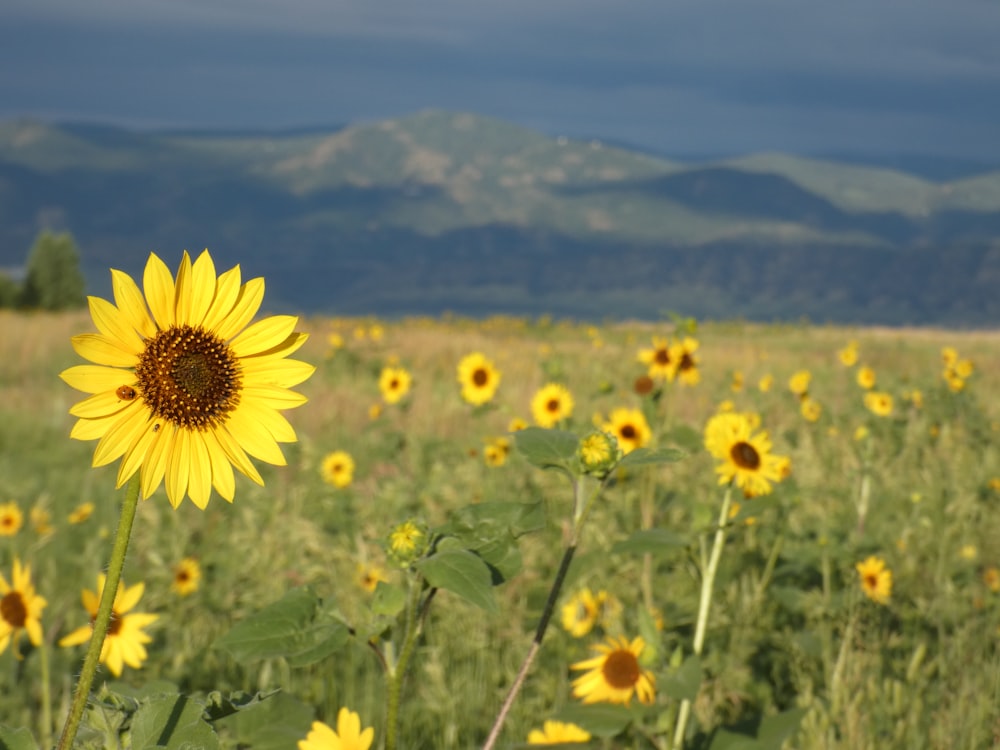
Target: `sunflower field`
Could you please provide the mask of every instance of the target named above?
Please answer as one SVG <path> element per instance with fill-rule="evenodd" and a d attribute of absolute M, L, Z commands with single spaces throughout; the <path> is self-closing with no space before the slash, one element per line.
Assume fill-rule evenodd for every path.
<path fill-rule="evenodd" d="M 331 319 L 268 315 L 263 281 L 216 269 L 207 253 L 169 268 L 153 255 L 141 280 L 113 272 L 114 300 L 92 299 L 89 313 L 0 314 L 0 748 L 231 748 L 323 750 L 567 747 L 744 750 L 978 749 L 1000 747 L 1000 334 L 993 332 L 877 329 L 693 321 L 579 323 L 541 318 Z"/>

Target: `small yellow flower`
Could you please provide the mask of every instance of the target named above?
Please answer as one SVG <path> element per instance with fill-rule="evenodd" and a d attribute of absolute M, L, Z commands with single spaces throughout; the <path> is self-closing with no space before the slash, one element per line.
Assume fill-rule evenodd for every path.
<path fill-rule="evenodd" d="M 647 705 L 652 704 L 655 698 L 655 677 L 651 672 L 642 668 L 639 660 L 645 648 L 645 641 L 639 636 L 630 642 L 623 636 L 607 638 L 605 642 L 594 646 L 597 656 L 571 665 L 571 670 L 583 670 L 584 674 L 574 679 L 572 684 L 574 697 L 579 698 L 586 704 L 601 702 L 629 705 L 633 696 L 637 696 L 640 702 Z"/>
<path fill-rule="evenodd" d="M 31 644 L 36 647 L 41 645 L 43 633 L 40 620 L 41 614 L 47 603 L 43 597 L 38 596 L 32 583 L 30 566 L 21 564 L 19 558 L 14 557 L 10 584 L 0 572 L 0 654 L 12 643 L 16 649 L 18 639 L 22 630 L 26 633 Z"/>
<path fill-rule="evenodd" d="M 76 507 L 68 517 L 69 524 L 81 524 L 88 520 L 92 515 L 95 509 L 94 503 L 90 502 L 84 502 Z"/>
<path fill-rule="evenodd" d="M 758 388 L 760 392 L 765 393 L 769 392 L 773 385 L 774 379 L 772 374 L 766 374 L 760 378 L 758 384 Z"/>
<path fill-rule="evenodd" d="M 1000 593 L 1000 570 L 995 566 L 987 566 L 982 573 L 982 580 L 984 584 L 988 588 L 994 593 Z"/>
<path fill-rule="evenodd" d="M 732 374 L 732 378 L 730 387 L 733 392 L 741 392 L 744 387 L 744 373 L 739 370 L 735 370 Z"/>
<path fill-rule="evenodd" d="M 23 525 L 23 514 L 18 505 L 14 501 L 0 505 L 0 536 L 12 536 L 16 535 Z"/>
<path fill-rule="evenodd" d="M 503 437 L 498 437 L 486 444 L 483 453 L 484 460 L 487 465 L 493 467 L 500 467 L 505 464 L 509 455 L 511 447 L 510 439 Z"/>
<path fill-rule="evenodd" d="M 961 547 L 959 554 L 962 559 L 972 561 L 976 559 L 978 555 L 978 550 L 976 545 L 972 544 L 966 544 Z"/>
<path fill-rule="evenodd" d="M 682 341 L 670 347 L 670 357 L 676 364 L 669 378 L 671 382 L 678 380 L 682 385 L 695 386 L 700 382 L 699 362 L 695 355 L 700 343 L 692 337 L 685 337 Z"/>
<path fill-rule="evenodd" d="M 989 480 L 988 484 L 989 488 L 995 492 L 1000 492 L 1000 477 L 994 477 Z"/>
<path fill-rule="evenodd" d="M 862 389 L 870 390 L 875 387 L 877 379 L 874 371 L 871 367 L 863 366 L 858 370 L 856 378 L 857 383 Z"/>
<path fill-rule="evenodd" d="M 838 356 L 841 363 L 844 367 L 852 367 L 858 362 L 858 349 L 856 341 L 850 341 L 844 348 L 838 351 Z"/>
<path fill-rule="evenodd" d="M 555 427 L 561 421 L 571 416 L 574 405 L 573 397 L 565 386 L 555 383 L 549 383 L 540 389 L 533 398 L 531 404 L 532 415 L 535 421 L 540 427 L 547 428 Z"/>
<path fill-rule="evenodd" d="M 54 533 L 55 529 L 51 522 L 51 513 L 43 508 L 36 506 L 31 509 L 29 514 L 31 522 L 35 532 L 42 537 Z"/>
<path fill-rule="evenodd" d="M 384 367 L 379 378 L 379 387 L 384 401 L 388 404 L 395 404 L 402 400 L 410 391 L 413 376 L 404 368 L 397 367 Z"/>
<path fill-rule="evenodd" d="M 516 432 L 524 429 L 528 427 L 528 423 L 523 419 L 519 417 L 515 417 L 510 420 L 508 427 L 508 432 Z"/>
<path fill-rule="evenodd" d="M 327 336 L 327 341 L 331 349 L 335 351 L 344 347 L 345 343 L 342 333 L 337 332 L 332 332 Z"/>
<path fill-rule="evenodd" d="M 369 337 L 372 342 L 380 342 L 384 337 L 384 329 L 382 325 L 378 324 L 373 324 L 370 328 L 368 333 Z"/>
<path fill-rule="evenodd" d="M 424 526 L 412 520 L 408 520 L 396 526 L 389 534 L 387 546 L 387 552 L 391 560 L 401 567 L 406 567 L 426 551 L 429 541 L 427 530 Z"/>
<path fill-rule="evenodd" d="M 200 565 L 195 557 L 185 557 L 174 568 L 171 588 L 177 595 L 182 597 L 187 596 L 197 591 L 202 575 Z"/>
<path fill-rule="evenodd" d="M 385 570 L 381 567 L 374 564 L 358 563 L 356 567 L 358 585 L 366 592 L 373 593 L 377 587 L 379 582 L 389 582 Z"/>
<path fill-rule="evenodd" d="M 887 604 L 891 595 L 893 580 L 891 570 L 886 568 L 884 560 L 875 556 L 870 556 L 864 561 L 856 564 L 856 568 L 858 572 L 862 589 L 867 596 L 877 604 Z"/>
<path fill-rule="evenodd" d="M 807 397 L 801 401 L 800 406 L 801 415 L 809 422 L 816 422 L 822 417 L 822 405 L 813 398 Z"/>
<path fill-rule="evenodd" d="M 542 730 L 534 729 L 529 732 L 528 739 L 528 745 L 557 745 L 587 742 L 591 739 L 590 733 L 575 724 L 549 720 L 545 720 Z"/>
<path fill-rule="evenodd" d="M 641 410 L 625 408 L 617 408 L 612 411 L 607 422 L 600 428 L 615 437 L 624 454 L 630 453 L 634 450 L 646 446 L 652 437 L 652 432 Z"/>
<path fill-rule="evenodd" d="M 864 397 L 864 404 L 867 409 L 877 416 L 886 417 L 892 414 L 894 404 L 892 396 L 888 393 L 875 391 L 868 391 Z"/>
<path fill-rule="evenodd" d="M 344 451 L 340 450 L 327 454 L 322 461 L 321 474 L 325 482 L 339 488 L 346 488 L 352 483 L 355 463 L 351 455 Z"/>
<path fill-rule="evenodd" d="M 382 403 L 374 403 L 369 406 L 368 411 L 368 417 L 370 421 L 375 421 L 381 416 L 382 412 Z"/>
<path fill-rule="evenodd" d="M 677 366 L 671 355 L 671 347 L 669 342 L 666 338 L 652 337 L 652 348 L 642 349 L 638 352 L 637 358 L 639 362 L 648 365 L 647 376 L 652 379 L 672 380 Z"/>
<path fill-rule="evenodd" d="M 562 607 L 561 614 L 563 627 L 572 637 L 579 638 L 589 634 L 598 621 L 601 610 L 601 604 L 589 588 L 584 588 L 571 597 Z"/>
<path fill-rule="evenodd" d="M 941 357 L 944 367 L 948 368 L 953 367 L 958 360 L 958 354 L 956 349 L 949 346 L 941 348 Z"/>
<path fill-rule="evenodd" d="M 854 432 L 854 440 L 859 442 L 864 440 L 868 437 L 870 433 L 867 427 L 862 425 L 857 427 Z"/>
<path fill-rule="evenodd" d="M 801 370 L 794 373 L 790 378 L 788 383 L 788 387 L 790 391 L 801 399 L 804 399 L 808 394 L 811 381 L 811 372 L 807 370 Z"/>
<path fill-rule="evenodd" d="M 474 352 L 462 358 L 457 367 L 457 379 L 461 387 L 461 396 L 468 403 L 474 406 L 478 406 L 487 403 L 494 398 L 501 379 L 501 373 L 497 370 L 492 362 L 479 352 Z"/>
<path fill-rule="evenodd" d="M 971 360 L 967 359 L 960 359 L 954 366 L 955 374 L 960 378 L 967 380 L 974 373 L 974 366 Z"/>
<path fill-rule="evenodd" d="M 360 715 L 342 706 L 338 714 L 336 731 L 321 721 L 314 721 L 306 738 L 298 741 L 297 746 L 298 750 L 369 750 L 374 740 L 374 728 L 368 727 L 362 731 Z"/>

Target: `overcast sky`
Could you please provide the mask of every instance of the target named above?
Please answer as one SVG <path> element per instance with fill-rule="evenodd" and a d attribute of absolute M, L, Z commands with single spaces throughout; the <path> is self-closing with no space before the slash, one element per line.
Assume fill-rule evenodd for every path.
<path fill-rule="evenodd" d="M 0 7 L 0 118 L 39 116 L 49 119 L 91 120 L 142 127 L 275 128 L 337 124 L 397 116 L 430 107 L 490 114 L 550 133 L 623 140 L 673 156 L 720 155 L 772 149 L 807 153 L 853 152 L 880 155 L 919 153 L 1000 162 L 1000 0 L 423 0 L 2 0 Z"/>

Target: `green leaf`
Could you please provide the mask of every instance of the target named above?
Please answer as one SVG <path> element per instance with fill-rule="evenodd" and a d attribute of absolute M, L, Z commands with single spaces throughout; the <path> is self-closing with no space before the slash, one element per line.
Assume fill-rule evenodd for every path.
<path fill-rule="evenodd" d="M 0 750 L 39 750 L 39 745 L 34 739 L 32 733 L 26 728 L 10 728 L 0 724 Z"/>
<path fill-rule="evenodd" d="M 807 712 L 806 708 L 793 708 L 781 713 L 763 718 L 757 736 L 758 741 L 762 748 L 780 748 L 783 742 L 793 735 L 798 730 L 802 720 Z"/>
<path fill-rule="evenodd" d="M 583 728 L 596 737 L 613 737 L 621 733 L 632 720 L 632 713 L 626 706 L 611 704 L 573 704 L 567 706 L 557 713 L 556 719 L 563 722 L 571 722 Z"/>
<path fill-rule="evenodd" d="M 401 586 L 379 581 L 376 587 L 371 607 L 372 612 L 377 615 L 383 615 L 394 617 L 402 611 L 406 603 L 406 593 Z"/>
<path fill-rule="evenodd" d="M 131 746 L 135 748 L 163 747 L 172 750 L 189 750 L 194 747 L 212 750 L 219 747 L 219 741 L 211 725 L 202 718 L 203 705 L 187 696 L 174 695 L 157 697 L 141 705 L 132 718 L 131 727 Z"/>
<path fill-rule="evenodd" d="M 689 539 L 666 529 L 655 528 L 636 531 L 631 534 L 628 538 L 617 543 L 612 548 L 612 553 L 653 554 L 663 554 L 686 548 L 689 544 Z"/>
<path fill-rule="evenodd" d="M 264 702 L 259 709 L 237 713 L 217 722 L 217 726 L 227 731 L 227 738 L 235 735 L 236 743 L 226 742 L 233 746 L 243 746 L 257 750 L 285 750 L 296 747 L 297 741 L 306 738 L 314 716 L 314 709 L 288 694 L 281 692 Z"/>
<path fill-rule="evenodd" d="M 454 511 L 449 518 L 449 523 L 442 529 L 442 533 L 459 533 L 484 527 L 491 528 L 500 527 L 510 532 L 515 538 L 543 528 L 546 524 L 543 503 L 487 502 L 469 505 Z"/>
<path fill-rule="evenodd" d="M 252 694 L 242 691 L 236 691 L 224 696 L 221 691 L 212 691 L 206 697 L 206 704 L 203 711 L 204 718 L 212 723 L 242 711 L 258 708 L 268 699 L 279 693 L 281 689 L 274 689 L 267 691 L 260 691 Z"/>
<path fill-rule="evenodd" d="M 447 590 L 488 611 L 494 613 L 499 611 L 492 589 L 492 574 L 488 565 L 478 556 L 472 552 L 464 549 L 444 549 L 416 563 L 417 568 L 432 586 Z"/>
<path fill-rule="evenodd" d="M 703 437 L 702 433 L 687 425 L 678 425 L 668 433 L 666 437 L 670 442 L 675 444 L 686 450 L 690 453 L 694 453 L 703 449 Z"/>
<path fill-rule="evenodd" d="M 782 743 L 796 732 L 807 710 L 803 708 L 795 708 L 773 716 L 764 717 L 760 715 L 755 716 L 741 722 L 737 725 L 718 729 L 713 735 L 705 750 L 770 750 L 781 747 Z"/>
<path fill-rule="evenodd" d="M 287 658 L 292 666 L 305 666 L 321 660 L 343 647 L 348 642 L 349 630 L 330 612 L 320 610 L 320 600 L 309 587 L 299 587 L 288 592 L 285 596 L 234 626 L 230 631 L 215 641 L 214 646 L 226 651 L 237 661 L 252 661 L 270 658 Z"/>
<path fill-rule="evenodd" d="M 557 467 L 566 469 L 569 462 L 575 455 L 578 447 L 579 439 L 575 434 L 567 431 L 529 427 L 522 430 L 516 431 L 513 435 L 517 449 L 529 462 L 536 466 L 543 468 Z"/>
<path fill-rule="evenodd" d="M 654 449 L 644 448 L 638 448 L 625 455 L 618 464 L 619 467 L 628 468 L 651 465 L 656 465 L 673 463 L 681 460 L 689 455 L 684 451 L 676 448 L 658 448 Z"/>
<path fill-rule="evenodd" d="M 663 693 L 678 700 L 684 700 L 695 701 L 702 681 L 702 670 L 699 657 L 692 653 L 676 670 L 669 674 L 660 682 Z"/>

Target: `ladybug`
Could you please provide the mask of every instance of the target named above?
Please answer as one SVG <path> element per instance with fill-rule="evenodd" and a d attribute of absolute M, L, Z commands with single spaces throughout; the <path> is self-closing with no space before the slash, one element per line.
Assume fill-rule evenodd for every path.
<path fill-rule="evenodd" d="M 117 388 L 116 394 L 120 400 L 131 401 L 137 397 L 138 393 L 133 387 L 126 385 L 122 385 Z"/>

